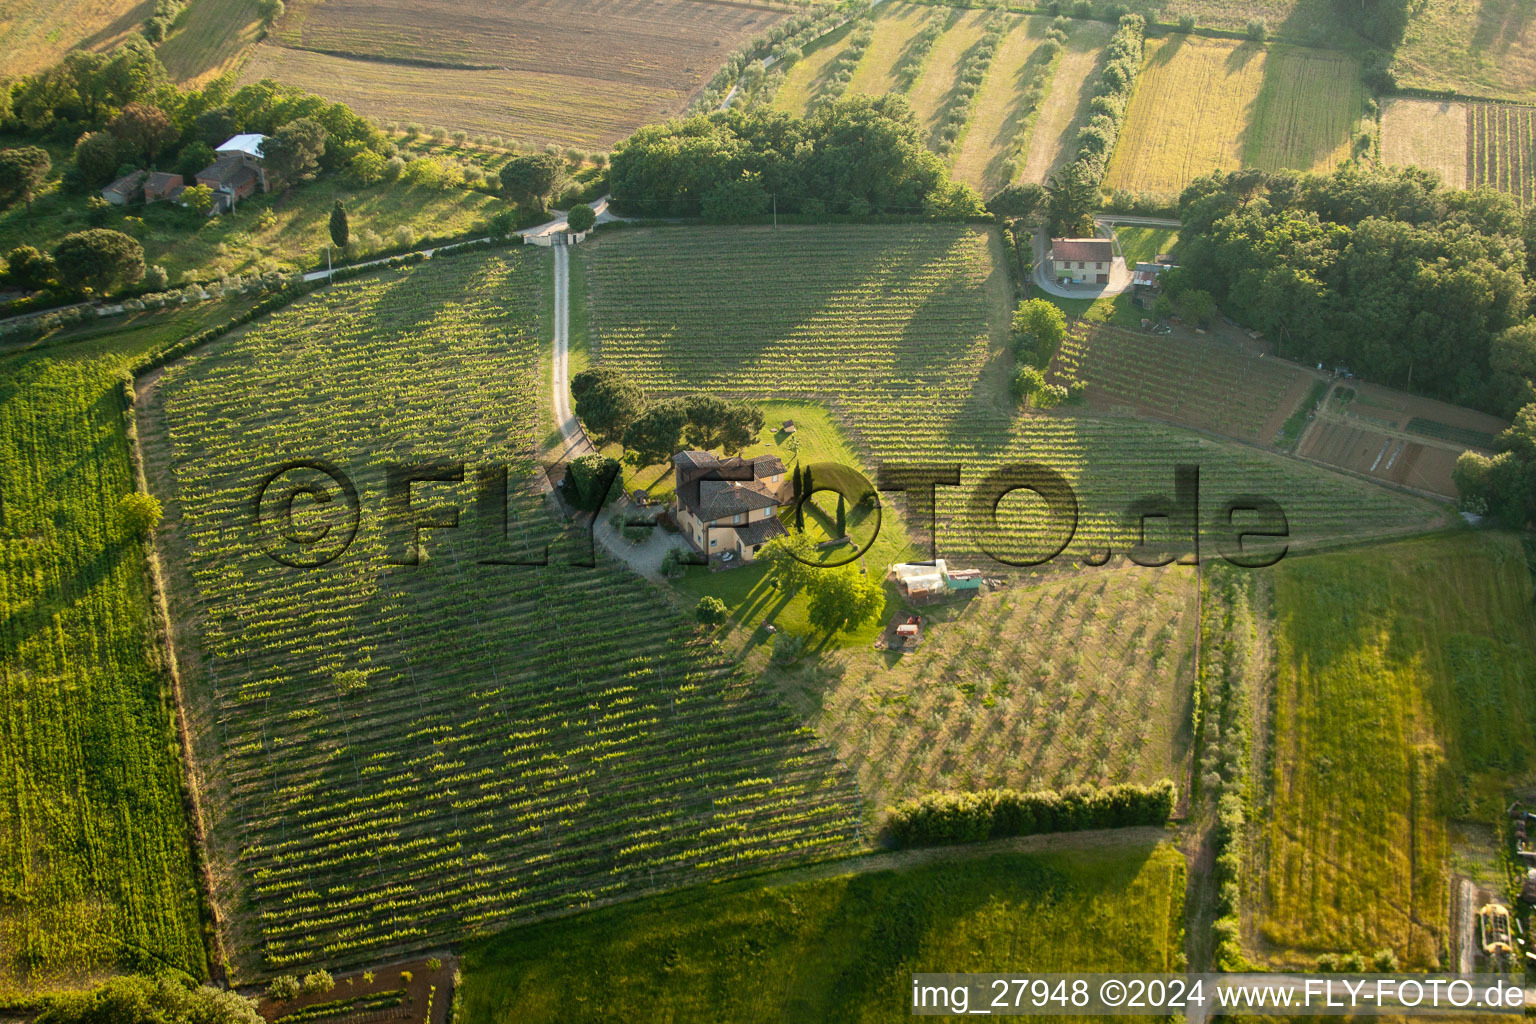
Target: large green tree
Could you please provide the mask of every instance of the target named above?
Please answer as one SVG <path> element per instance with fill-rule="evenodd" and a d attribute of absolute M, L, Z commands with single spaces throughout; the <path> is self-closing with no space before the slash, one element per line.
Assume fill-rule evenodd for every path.
<path fill-rule="evenodd" d="M 684 437 L 692 447 L 704 450 L 721 448 L 730 455 L 755 442 L 764 424 L 764 414 L 760 408 L 749 403 L 732 401 L 708 394 L 697 394 L 686 399 L 687 424 Z"/>
<path fill-rule="evenodd" d="M 25 202 L 30 212 L 32 200 L 51 168 L 51 159 L 46 151 L 36 145 L 14 148 L 0 149 L 0 208 L 8 207 L 19 201 Z"/>
<path fill-rule="evenodd" d="M 139 102 L 130 102 L 108 123 L 108 131 L 119 140 L 124 152 L 143 159 L 153 168 L 162 151 L 176 141 L 180 134 L 167 113 L 156 106 Z"/>
<path fill-rule="evenodd" d="M 121 144 L 114 134 L 104 131 L 84 133 L 77 141 L 74 148 L 75 163 L 86 183 L 91 186 L 101 186 L 112 180 L 122 162 Z"/>
<path fill-rule="evenodd" d="M 1049 231 L 1055 237 L 1084 237 L 1093 232 L 1093 215 L 1098 208 L 1100 200 L 1099 188 L 1090 171 L 1083 165 L 1074 163 L 1054 174 L 1046 183 L 1047 207 L 1050 224 Z"/>
<path fill-rule="evenodd" d="M 1047 299 L 1037 298 L 1024 301 L 1016 309 L 1011 322 L 1017 356 L 1022 360 L 1033 361 L 1044 367 L 1053 356 L 1067 333 L 1067 322 L 1063 310 Z"/>
<path fill-rule="evenodd" d="M 608 443 L 621 440 L 627 428 L 642 412 L 645 406 L 645 396 L 640 388 L 620 372 L 612 368 L 599 366 L 578 373 L 572 378 L 570 387 L 575 403 L 575 411 L 587 428 L 603 442 Z"/>
<path fill-rule="evenodd" d="M 855 563 L 838 567 L 813 570 L 806 587 L 809 598 L 808 617 L 811 623 L 826 633 L 853 630 L 874 618 L 884 608 L 884 590 L 881 582 L 867 573 L 861 572 Z"/>
<path fill-rule="evenodd" d="M 142 247 L 138 241 L 119 231 L 96 228 L 73 233 L 64 237 L 53 253 L 58 279 L 67 286 L 78 288 L 90 288 L 100 293 L 119 285 L 135 282 L 143 275 L 145 267 Z"/>
<path fill-rule="evenodd" d="M 262 145 L 262 155 L 268 171 L 283 183 L 298 183 L 312 176 L 318 171 L 320 159 L 326 150 L 329 133 L 319 121 L 310 117 L 302 117 L 281 126 L 265 139 Z"/>
<path fill-rule="evenodd" d="M 641 466 L 665 462 L 678 450 L 683 431 L 688 421 L 687 409 L 684 400 L 675 398 L 648 404 L 641 413 L 628 424 L 623 434 L 623 444 Z"/>
<path fill-rule="evenodd" d="M 503 191 L 513 202 L 536 210 L 541 214 L 547 211 L 549 199 L 564 177 L 565 165 L 559 157 L 552 154 L 534 154 L 515 157 L 499 171 L 499 179 Z"/>
<path fill-rule="evenodd" d="M 7 254 L 5 282 L 26 291 L 35 291 L 47 287 L 53 278 L 56 270 L 52 256 L 29 245 L 23 245 L 13 249 Z"/>
<path fill-rule="evenodd" d="M 809 582 L 813 574 L 822 571 L 811 564 L 816 561 L 812 544 L 806 534 L 796 531 L 766 542 L 757 555 L 755 561 L 766 566 L 765 581 L 786 595 L 793 595 Z"/>

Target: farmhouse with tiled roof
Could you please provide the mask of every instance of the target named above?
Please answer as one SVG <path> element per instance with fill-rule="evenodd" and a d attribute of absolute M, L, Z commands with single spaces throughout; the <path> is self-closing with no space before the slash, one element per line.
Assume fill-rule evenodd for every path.
<path fill-rule="evenodd" d="M 676 496 L 672 512 L 682 533 L 700 553 L 727 561 L 751 562 L 764 542 L 787 533 L 776 514 L 791 495 L 782 460 L 769 454 L 747 459 L 737 457 L 722 459 L 703 451 L 682 451 L 673 456 Z"/>
<path fill-rule="evenodd" d="M 1114 258 L 1113 243 L 1107 238 L 1060 238 L 1052 240 L 1052 246 L 1049 255 L 1052 279 L 1060 282 L 1104 284 L 1108 282 Z"/>

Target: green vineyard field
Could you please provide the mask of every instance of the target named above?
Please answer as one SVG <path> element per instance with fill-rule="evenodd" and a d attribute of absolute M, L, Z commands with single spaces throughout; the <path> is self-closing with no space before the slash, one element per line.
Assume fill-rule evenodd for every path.
<path fill-rule="evenodd" d="M 980 522 L 969 505 L 970 484 L 1004 463 L 1033 459 L 1061 471 L 1077 492 L 1080 524 L 1062 559 L 1131 546 L 1130 504 L 1144 494 L 1171 494 L 1175 463 L 1199 464 L 1207 529 L 1221 502 L 1241 494 L 1268 494 L 1283 503 L 1294 544 L 1308 544 L 1434 522 L 1441 513 L 1431 505 L 1259 451 L 1208 439 L 1163 424 L 1085 415 L 1018 415 L 1006 390 L 1012 363 L 1005 330 L 1010 297 L 997 242 L 985 229 L 933 226 L 629 231 L 581 249 L 591 300 L 591 333 L 597 362 L 624 369 L 654 395 L 704 387 L 746 397 L 819 400 L 838 412 L 871 467 L 887 462 L 961 462 L 962 487 L 939 488 L 938 543 L 941 555 L 976 555 Z M 1043 552 L 1040 518 L 1002 510 L 999 546 L 1015 557 Z"/>
<path fill-rule="evenodd" d="M 743 678 L 633 576 L 570 565 L 581 544 L 561 536 L 531 490 L 541 342 L 537 311 L 549 268 L 543 253 L 453 257 L 336 286 L 170 368 L 145 408 L 147 461 L 168 501 L 168 533 L 186 571 L 177 588 L 177 614 L 199 624 L 199 691 L 229 847 L 222 854 L 238 878 L 239 927 L 252 935 L 244 970 L 379 960 L 631 893 L 858 847 L 861 825 L 852 781 L 768 693 Z M 268 467 L 301 458 L 332 460 L 357 481 L 362 512 L 355 542 L 336 562 L 314 572 L 280 565 L 258 550 L 246 503 Z M 380 510 L 386 463 L 425 458 L 507 464 L 512 486 L 508 545 L 472 528 L 472 485 L 416 484 L 414 501 L 429 510 L 451 500 L 468 510 L 459 530 L 423 530 L 424 564 L 388 565 L 407 545 Z M 554 545 L 548 567 L 481 564 L 486 557 L 534 557 L 546 543 Z"/>

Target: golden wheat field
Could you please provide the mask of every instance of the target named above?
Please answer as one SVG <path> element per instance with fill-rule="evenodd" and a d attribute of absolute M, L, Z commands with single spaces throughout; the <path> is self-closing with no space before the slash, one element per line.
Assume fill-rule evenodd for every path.
<path fill-rule="evenodd" d="M 8 0 L 0 9 L 0 80 L 40 70 L 54 63 L 70 48 L 108 49 L 135 33 L 152 11 L 153 0 Z"/>
<path fill-rule="evenodd" d="M 1349 156 L 1352 135 L 1363 110 L 1364 95 L 1357 62 L 1347 55 L 1305 48 L 1174 35 L 1148 44 L 1149 53 L 1108 172 L 1106 186 L 1141 192 L 1174 193 L 1200 174 L 1249 166 L 1267 169 L 1329 170 Z"/>

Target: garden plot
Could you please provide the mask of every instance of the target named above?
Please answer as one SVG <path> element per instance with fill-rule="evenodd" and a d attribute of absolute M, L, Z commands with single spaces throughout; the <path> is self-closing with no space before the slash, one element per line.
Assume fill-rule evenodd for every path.
<path fill-rule="evenodd" d="M 1508 424 L 1487 414 L 1368 384 L 1354 382 L 1334 386 L 1301 440 L 1298 455 L 1381 480 L 1452 498 L 1458 494 L 1451 475 L 1460 453 L 1470 448 L 1492 455 L 1494 439 Z"/>

